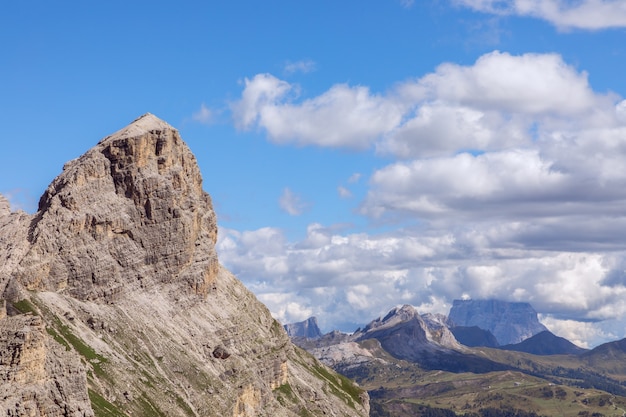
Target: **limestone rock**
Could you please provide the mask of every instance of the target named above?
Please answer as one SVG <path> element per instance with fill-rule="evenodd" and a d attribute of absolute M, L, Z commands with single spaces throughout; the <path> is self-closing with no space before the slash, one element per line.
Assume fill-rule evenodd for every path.
<path fill-rule="evenodd" d="M 0 318 L 0 393 L 0 414 L 7 416 L 93 416 L 87 390 L 87 384 L 85 371 L 76 355 L 54 346 L 54 342 L 49 340 L 43 321 L 40 317 L 28 315 Z"/>
<path fill-rule="evenodd" d="M 52 182 L 40 200 L 36 215 L 3 212 L 0 216 L 0 291 L 5 318 L 0 313 L 0 329 L 25 328 L 23 342 L 14 342 L 10 330 L 0 340 L 0 352 L 20 352 L 18 363 L 12 353 L 0 357 L 1 406 L 15 415 L 86 416 L 105 414 L 123 415 L 212 416 L 365 416 L 369 413 L 368 396 L 356 386 L 346 391 L 345 382 L 307 353 L 291 344 L 285 331 L 264 306 L 231 274 L 219 265 L 215 249 L 217 226 L 209 195 L 202 190 L 202 179 L 195 158 L 174 128 L 148 113 L 102 141 L 82 156 L 66 164 L 61 174 Z"/>
<path fill-rule="evenodd" d="M 351 335 L 334 331 L 316 339 L 297 337 L 292 337 L 293 342 L 305 349 L 326 364 L 336 369 L 344 370 L 365 365 L 369 362 L 382 361 L 381 350 L 397 358 L 413 361 L 418 361 L 425 355 L 436 353 L 463 351 L 467 348 L 461 346 L 447 327 L 445 315 L 421 314 L 412 306 L 404 305 L 392 309 L 388 314 L 371 322 L 363 329 L 359 329 Z"/>
<path fill-rule="evenodd" d="M 427 336 L 430 341 L 438 344 L 444 347 L 462 350 L 463 348 L 454 335 L 447 326 L 447 316 L 440 314 L 425 313 L 420 315 L 428 330 L 427 332 Z"/>
<path fill-rule="evenodd" d="M 19 212 L 8 213 L 4 215 L 0 215 L 0 298 L 20 298 L 19 294 L 19 288 L 15 285 L 11 285 L 10 276 L 29 249 L 28 232 L 32 217 L 23 212 Z"/>
<path fill-rule="evenodd" d="M 9 201 L 4 196 L 0 194 L 0 217 L 7 216 L 11 213 L 11 209 Z"/>
<path fill-rule="evenodd" d="M 202 179 L 194 157 L 175 129 L 148 113 L 129 126 L 106 138 L 83 156 L 66 164 L 62 173 L 50 185 L 40 200 L 39 211 L 29 232 L 30 251 L 22 260 L 16 276 L 28 290 L 63 291 L 79 299 L 110 301 L 123 291 L 152 287 L 155 283 L 177 281 L 199 294 L 206 295 L 216 275 L 218 263 L 214 247 L 217 235 L 216 219 L 209 196 L 202 189 Z"/>

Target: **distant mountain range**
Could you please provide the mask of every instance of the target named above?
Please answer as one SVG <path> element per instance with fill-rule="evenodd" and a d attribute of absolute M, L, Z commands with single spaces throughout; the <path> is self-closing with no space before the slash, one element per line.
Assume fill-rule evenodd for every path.
<path fill-rule="evenodd" d="M 371 395 L 371 417 L 437 415 L 475 415 L 480 409 L 501 410 L 488 415 L 521 415 L 514 410 L 531 410 L 535 415 L 594 416 L 615 415 L 615 410 L 626 409 L 626 339 L 602 345 L 592 350 L 583 349 L 545 329 L 537 320 L 537 314 L 528 303 L 508 303 L 496 300 L 456 303 L 455 321 L 443 315 L 421 314 L 410 304 L 394 308 L 386 315 L 349 334 L 334 331 L 315 338 L 300 337 L 291 339 L 338 372 L 356 380 Z M 491 330 L 514 339 L 526 334 L 531 335 L 516 343 L 500 343 Z M 512 329 L 508 334 L 502 330 L 507 324 Z"/>
<path fill-rule="evenodd" d="M 483 346 L 488 347 L 494 347 L 517 344 L 535 335 L 549 330 L 539 322 L 536 312 L 529 303 L 521 302 L 509 302 L 498 300 L 454 300 L 448 317 L 442 315 L 424 314 L 420 315 L 413 307 L 408 305 L 394 308 L 383 318 L 375 319 L 362 330 L 358 329 L 354 332 L 355 337 L 369 338 L 371 334 L 376 334 L 398 322 L 413 321 L 413 325 L 419 324 L 419 328 L 431 329 L 425 332 L 414 327 L 414 339 L 409 343 L 414 344 L 419 339 L 433 340 L 447 337 L 447 344 L 460 343 L 469 347 Z M 323 336 L 314 316 L 302 322 L 286 324 L 284 327 L 290 337 L 315 339 Z"/>

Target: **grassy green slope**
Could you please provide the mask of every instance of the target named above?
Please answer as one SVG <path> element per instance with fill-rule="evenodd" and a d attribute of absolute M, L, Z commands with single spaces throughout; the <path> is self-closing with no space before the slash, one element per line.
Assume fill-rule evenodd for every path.
<path fill-rule="evenodd" d="M 372 407 L 371 416 L 376 417 L 430 416 L 445 415 L 444 409 L 457 415 L 493 415 L 493 409 L 501 410 L 501 415 L 521 415 L 525 412 L 541 416 L 626 416 L 626 386 L 622 385 L 624 378 L 617 372 L 609 373 L 611 369 L 621 371 L 624 366 L 624 357 L 612 350 L 610 355 L 604 355 L 603 369 L 593 366 L 600 360 L 597 355 L 578 356 L 566 355 L 538 356 L 524 353 L 485 348 L 472 349 L 472 357 L 480 356 L 515 370 L 476 373 L 427 370 L 417 364 L 394 358 L 384 351 L 375 351 L 375 356 L 383 360 L 366 362 L 360 366 L 338 366 L 337 370 L 356 380 L 370 394 Z M 427 366 L 432 369 L 432 361 Z"/>

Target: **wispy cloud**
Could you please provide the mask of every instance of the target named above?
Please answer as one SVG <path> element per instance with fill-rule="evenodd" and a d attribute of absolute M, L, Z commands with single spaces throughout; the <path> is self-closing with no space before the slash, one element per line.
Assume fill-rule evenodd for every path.
<path fill-rule="evenodd" d="M 309 59 L 292 62 L 289 61 L 285 64 L 284 71 L 286 74 L 301 73 L 309 73 L 315 71 L 317 66 L 315 62 Z"/>
<path fill-rule="evenodd" d="M 192 116 L 192 120 L 199 123 L 208 125 L 213 123 L 215 116 L 215 112 L 209 108 L 203 103 L 198 111 L 194 112 Z"/>
<path fill-rule="evenodd" d="M 341 198 L 351 198 L 353 195 L 351 191 L 345 187 L 343 186 L 338 186 L 337 189 L 338 193 Z"/>
<path fill-rule="evenodd" d="M 579 1 L 561 0 L 452 0 L 457 4 L 482 12 L 500 15 L 515 15 L 531 17 L 545 20 L 561 29 L 597 30 L 626 27 L 626 3 L 622 0 L 583 0 Z"/>
<path fill-rule="evenodd" d="M 303 201 L 301 197 L 293 192 L 290 188 L 285 188 L 282 194 L 279 199 L 279 204 L 280 208 L 292 216 L 298 216 L 302 214 L 309 206 L 309 204 Z"/>
<path fill-rule="evenodd" d="M 360 173 L 354 173 L 348 178 L 347 182 L 350 183 L 357 183 L 360 179 L 362 176 L 362 174 Z"/>

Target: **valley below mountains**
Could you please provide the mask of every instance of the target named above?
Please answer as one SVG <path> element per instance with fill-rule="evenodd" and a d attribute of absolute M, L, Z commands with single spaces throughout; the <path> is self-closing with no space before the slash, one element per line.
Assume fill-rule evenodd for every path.
<path fill-rule="evenodd" d="M 105 138 L 81 157 L 68 162 L 40 199 L 38 213 L 12 212 L 7 200 L 0 196 L 0 416 L 233 416 L 368 416 L 368 393 L 291 343 L 285 331 L 248 289 L 219 263 L 215 249 L 218 228 L 210 197 L 202 188 L 202 178 L 194 156 L 173 127 L 148 113 L 121 130 Z"/>
<path fill-rule="evenodd" d="M 449 316 L 418 313 L 414 307 L 406 305 L 392 309 L 389 313 L 350 334 L 334 331 L 315 338 L 303 336 L 298 323 L 289 324 L 291 339 L 329 366 L 359 383 L 370 395 L 371 417 L 401 416 L 519 416 L 626 416 L 626 339 L 601 345 L 591 350 L 581 348 L 547 330 L 537 319 L 537 314 L 528 303 L 509 303 L 497 300 L 456 300 Z M 322 333 L 310 326 L 317 321 L 308 319 L 306 329 L 308 333 Z M 491 329 L 500 329 L 496 338 Z M 513 339 L 520 342 L 506 343 Z"/>

